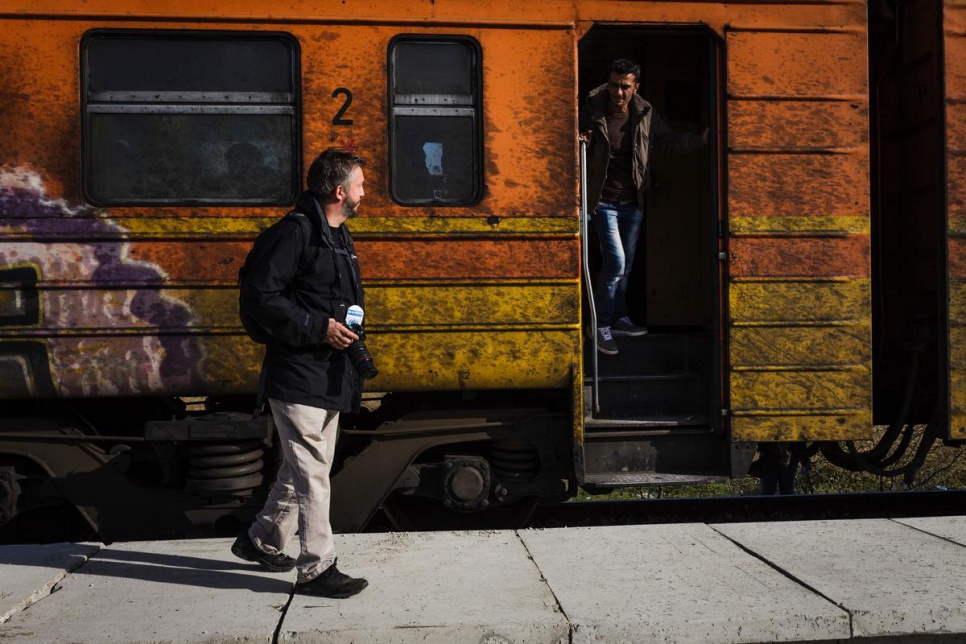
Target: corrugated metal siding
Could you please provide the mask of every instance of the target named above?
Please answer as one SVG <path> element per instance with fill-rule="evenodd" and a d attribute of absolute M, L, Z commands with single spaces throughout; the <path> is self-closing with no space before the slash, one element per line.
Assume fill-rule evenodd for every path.
<path fill-rule="evenodd" d="M 743 23 L 726 31 L 728 94 L 728 176 L 730 384 L 733 440 L 750 441 L 790 440 L 834 440 L 866 437 L 871 429 L 871 383 L 868 92 L 864 11 L 854 5 L 848 19 L 834 27 L 795 25 L 765 29 Z"/>

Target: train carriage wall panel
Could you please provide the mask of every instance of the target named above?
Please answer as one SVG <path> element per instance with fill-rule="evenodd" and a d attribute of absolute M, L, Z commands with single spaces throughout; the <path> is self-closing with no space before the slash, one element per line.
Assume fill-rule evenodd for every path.
<path fill-rule="evenodd" d="M 742 441 L 835 440 L 866 438 L 871 430 L 870 236 L 867 39 L 862 13 L 855 11 L 837 25 L 816 27 L 789 24 L 768 28 L 744 23 L 726 28 L 728 138 L 729 290 L 728 309 L 732 439 Z"/>
<path fill-rule="evenodd" d="M 360 217 L 351 223 L 368 292 L 367 327 L 381 374 L 372 386 L 396 390 L 566 387 L 579 366 L 579 272 L 573 139 L 559 132 L 570 125 L 571 99 L 569 91 L 547 92 L 546 87 L 571 87 L 574 49 L 570 22 L 547 23 L 524 11 L 513 12 L 512 27 L 454 22 L 442 27 L 401 16 L 399 4 L 384 3 L 365 19 L 334 1 L 312 9 L 328 17 L 308 20 L 304 11 L 266 21 L 241 4 L 229 10 L 235 22 L 193 21 L 189 2 L 165 22 L 102 6 L 96 19 L 75 12 L 62 21 L 4 19 L 5 33 L 17 33 L 17 39 L 0 38 L 0 61 L 6 86 L 0 96 L 0 232 L 0 374 L 8 385 L 0 388 L 0 397 L 250 393 L 256 385 L 261 349 L 245 338 L 237 318 L 236 272 L 256 234 L 285 212 L 286 208 L 203 206 L 89 206 L 81 194 L 80 41 L 91 29 L 289 33 L 299 47 L 302 168 L 324 147 L 345 144 L 367 157 L 367 194 Z M 397 34 L 444 36 L 456 33 L 480 43 L 482 87 L 483 189 L 479 203 L 457 207 L 405 207 L 388 197 L 387 47 Z M 333 122 L 345 99 L 338 89 L 348 89 L 353 97 L 341 125 Z"/>
<path fill-rule="evenodd" d="M 966 441 L 966 4 L 959 1 L 947 0 L 944 7 L 943 32 L 944 36 L 945 90 L 946 200 L 948 217 L 949 323 L 949 369 L 950 439 Z"/>

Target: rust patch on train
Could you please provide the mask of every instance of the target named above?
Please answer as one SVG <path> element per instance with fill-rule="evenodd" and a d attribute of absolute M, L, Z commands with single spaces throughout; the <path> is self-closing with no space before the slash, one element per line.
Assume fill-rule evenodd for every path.
<path fill-rule="evenodd" d="M 949 264 L 948 266 L 950 280 L 966 280 L 966 239 L 960 238 L 953 238 L 949 240 L 948 259 Z"/>
<path fill-rule="evenodd" d="M 730 274 L 734 277 L 812 277 L 816 278 L 839 277 L 866 278 L 870 276 L 870 239 L 868 235 L 855 235 L 842 238 L 734 238 L 730 244 Z"/>
<path fill-rule="evenodd" d="M 734 150 L 752 150 L 762 148 L 782 150 L 851 148 L 868 144 L 868 108 L 865 103 L 849 102 L 775 101 L 736 100 L 729 103 L 728 144 Z"/>
<path fill-rule="evenodd" d="M 576 239 L 520 239 L 498 240 L 467 239 L 463 240 L 440 240 L 360 241 L 356 244 L 363 274 L 366 279 L 464 279 L 487 278 L 531 279 L 536 278 L 577 278 L 579 274 L 579 247 Z"/>
<path fill-rule="evenodd" d="M 729 171 L 729 202 L 731 216 L 767 216 L 774 215 L 807 216 L 846 216 L 867 215 L 870 207 L 868 189 L 869 181 L 868 156 L 864 152 L 853 154 L 742 154 L 731 157 Z"/>
<path fill-rule="evenodd" d="M 864 32 L 839 32 L 793 33 L 785 31 L 777 33 L 767 32 L 731 32 L 727 34 L 728 60 L 728 92 L 737 96 L 862 96 L 867 86 L 866 36 Z"/>

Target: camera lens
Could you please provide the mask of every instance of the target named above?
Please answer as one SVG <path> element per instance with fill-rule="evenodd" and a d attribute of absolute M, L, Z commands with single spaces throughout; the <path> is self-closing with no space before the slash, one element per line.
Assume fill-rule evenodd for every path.
<path fill-rule="evenodd" d="M 378 369 L 375 367 L 373 359 L 364 341 L 365 337 L 365 333 L 361 326 L 355 324 L 351 324 L 346 327 L 360 337 L 347 347 L 346 352 L 351 363 L 363 381 L 370 380 L 378 375 Z"/>

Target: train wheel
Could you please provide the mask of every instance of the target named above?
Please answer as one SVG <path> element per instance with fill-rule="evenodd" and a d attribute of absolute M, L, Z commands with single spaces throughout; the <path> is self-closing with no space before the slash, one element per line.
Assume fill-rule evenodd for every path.
<path fill-rule="evenodd" d="M 463 511 L 443 506 L 439 500 L 418 496 L 395 493 L 389 496 L 382 507 L 390 521 L 398 530 L 409 531 L 483 530 L 504 529 L 517 529 L 525 526 L 536 506 L 536 499 L 528 498 L 504 504 L 493 504 L 483 509 L 471 511 Z"/>

